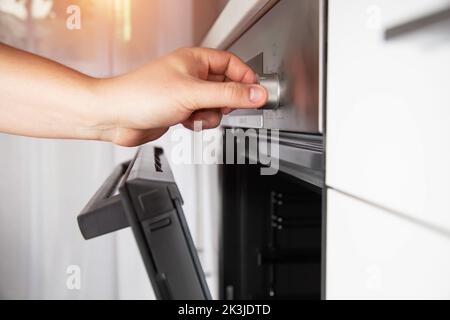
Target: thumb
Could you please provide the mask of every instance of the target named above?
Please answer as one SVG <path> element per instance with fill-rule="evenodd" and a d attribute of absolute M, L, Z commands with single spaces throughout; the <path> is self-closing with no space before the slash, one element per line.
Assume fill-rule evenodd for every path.
<path fill-rule="evenodd" d="M 265 88 L 259 85 L 253 84 L 247 84 L 236 82 L 209 82 L 205 81 L 200 83 L 196 89 L 200 91 L 195 95 L 195 109 L 228 107 L 237 108 L 257 108 L 263 106 L 267 100 L 267 92 Z"/>

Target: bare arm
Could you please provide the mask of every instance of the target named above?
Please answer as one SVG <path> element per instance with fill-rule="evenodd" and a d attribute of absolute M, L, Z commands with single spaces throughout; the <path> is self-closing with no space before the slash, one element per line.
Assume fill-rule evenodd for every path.
<path fill-rule="evenodd" d="M 0 131 L 7 133 L 29 136 L 56 138 L 67 138 L 96 139 L 96 119 L 100 119 L 102 115 L 96 106 L 96 98 L 94 90 L 98 81 L 52 61 L 0 44 Z"/>
<path fill-rule="evenodd" d="M 206 128 L 216 127 L 219 123 L 222 115 L 230 107 L 255 108 L 264 104 L 267 98 L 267 93 L 262 87 L 253 84 L 257 78 L 252 70 L 231 53 L 209 49 L 181 49 L 154 61 L 134 72 L 123 76 L 107 79 L 95 79 L 49 60 L 0 44 L 0 132 L 36 137 L 104 140 L 127 146 L 138 145 L 159 137 L 172 125 L 182 123 L 187 127 L 192 127 L 194 120 L 201 120 Z"/>

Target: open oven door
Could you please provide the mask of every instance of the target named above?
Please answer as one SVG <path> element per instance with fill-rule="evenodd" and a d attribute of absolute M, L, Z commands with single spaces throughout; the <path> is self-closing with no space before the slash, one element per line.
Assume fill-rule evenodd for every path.
<path fill-rule="evenodd" d="M 122 164 L 116 168 L 99 189 L 78 216 L 78 223 L 84 238 L 88 239 L 131 226 L 157 299 L 192 300 L 212 299 L 206 281 L 182 208 L 183 201 L 164 153 L 163 149 L 148 145 L 140 148 L 133 160 Z"/>

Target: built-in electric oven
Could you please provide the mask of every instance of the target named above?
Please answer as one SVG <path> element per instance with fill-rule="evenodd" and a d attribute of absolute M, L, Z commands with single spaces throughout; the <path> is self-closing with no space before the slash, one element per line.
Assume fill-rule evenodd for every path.
<path fill-rule="evenodd" d="M 228 49 L 245 61 L 260 75 L 260 83 L 268 88 L 270 100 L 262 110 L 236 110 L 223 119 L 222 126 L 224 133 L 224 153 L 228 153 L 229 137 L 235 135 L 237 143 L 257 137 L 258 157 L 276 159 L 279 171 L 273 175 L 261 175 L 261 169 L 267 165 L 254 157 L 251 146 L 236 148 L 234 152 L 254 161 L 257 165 L 225 164 L 220 166 L 220 181 L 222 198 L 220 264 L 220 298 L 227 299 L 317 299 L 323 297 L 324 280 L 323 273 L 325 244 L 323 240 L 325 219 L 324 196 L 324 138 L 323 125 L 326 61 L 325 51 L 327 2 L 323 0 L 280 0 L 269 11 L 232 43 Z M 276 148 L 266 147 L 268 141 L 278 144 Z"/>

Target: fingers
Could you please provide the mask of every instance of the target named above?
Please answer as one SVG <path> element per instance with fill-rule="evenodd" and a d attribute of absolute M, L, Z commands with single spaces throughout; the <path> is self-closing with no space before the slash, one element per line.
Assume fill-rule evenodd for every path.
<path fill-rule="evenodd" d="M 192 130 L 205 129 L 210 129 L 215 128 L 219 126 L 222 118 L 222 115 L 219 109 L 210 109 L 208 110 L 199 110 L 193 113 L 189 119 L 183 122 L 183 125 L 187 128 Z M 199 124 L 195 122 L 201 122 Z"/>
<path fill-rule="evenodd" d="M 239 58 L 235 55 L 229 52 L 212 49 L 202 48 L 196 50 L 196 54 L 200 55 L 199 58 L 207 64 L 209 69 L 209 74 L 219 75 L 223 75 L 230 79 L 231 81 L 240 82 L 251 84 L 255 83 L 257 79 L 256 75 L 252 69 Z"/>
<path fill-rule="evenodd" d="M 219 82 L 223 82 L 227 80 L 225 75 L 219 75 L 213 74 L 209 74 L 207 79 L 208 81 Z"/>
<path fill-rule="evenodd" d="M 233 111 L 234 110 L 233 108 L 225 107 L 221 109 L 222 115 L 227 115 Z"/>
<path fill-rule="evenodd" d="M 208 81 L 221 82 L 227 81 L 228 82 L 230 80 L 223 75 L 219 75 L 211 74 L 208 77 Z M 233 111 L 233 108 L 227 107 L 222 107 L 224 108 L 220 108 L 222 115 L 227 115 Z"/>
<path fill-rule="evenodd" d="M 265 88 L 261 86 L 253 84 L 247 84 L 235 82 L 216 82 L 200 81 L 190 89 L 195 90 L 193 105 L 194 110 L 209 108 L 221 108 L 225 107 L 238 108 L 257 108 L 263 106 L 267 100 L 267 92 Z"/>
<path fill-rule="evenodd" d="M 190 87 L 190 95 L 193 97 L 191 101 L 194 105 L 191 107 L 195 110 L 210 108 L 224 108 L 223 113 L 229 113 L 234 108 L 258 108 L 265 104 L 267 97 L 267 91 L 262 87 L 254 83 L 257 81 L 257 76 L 250 67 L 235 55 L 229 52 L 212 49 L 202 48 L 195 48 L 190 51 L 200 62 L 208 67 L 208 72 L 203 79 L 205 81 L 200 81 L 194 86 Z"/>

